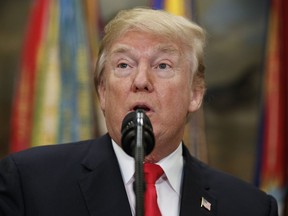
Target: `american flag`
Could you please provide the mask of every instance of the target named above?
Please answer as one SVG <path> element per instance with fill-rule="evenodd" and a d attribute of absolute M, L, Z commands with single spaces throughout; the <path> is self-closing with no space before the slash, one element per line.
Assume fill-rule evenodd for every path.
<path fill-rule="evenodd" d="M 203 197 L 202 196 L 201 203 L 201 207 L 202 207 L 208 210 L 209 211 L 211 211 L 211 207 L 212 207 L 210 202 L 208 201 Z"/>

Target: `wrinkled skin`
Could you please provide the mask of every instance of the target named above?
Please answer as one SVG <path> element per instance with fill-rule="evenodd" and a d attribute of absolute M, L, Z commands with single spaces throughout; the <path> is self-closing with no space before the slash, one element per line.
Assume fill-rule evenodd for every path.
<path fill-rule="evenodd" d="M 103 81 L 98 88 L 101 108 L 105 116 L 108 131 L 113 140 L 121 146 L 121 126 L 123 119 L 128 112 L 140 107 L 145 109 L 147 115 L 150 119 L 153 126 L 155 137 L 155 147 L 152 153 L 145 158 L 145 161 L 156 162 L 168 155 L 176 149 L 181 141 L 183 136 L 188 113 L 196 111 L 200 106 L 202 101 L 203 93 L 193 90 L 192 81 L 190 70 L 191 65 L 185 57 L 185 51 L 181 49 L 181 45 L 173 42 L 162 37 L 143 32 L 129 31 L 112 43 L 112 47 L 108 50 L 108 54 L 105 64 Z"/>

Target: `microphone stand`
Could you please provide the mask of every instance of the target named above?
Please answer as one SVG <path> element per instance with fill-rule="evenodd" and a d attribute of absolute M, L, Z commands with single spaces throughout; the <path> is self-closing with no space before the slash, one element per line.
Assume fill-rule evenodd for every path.
<path fill-rule="evenodd" d="M 144 182 L 143 165 L 144 158 L 143 137 L 143 121 L 144 115 L 143 117 L 143 112 L 137 110 L 136 114 L 137 116 L 137 135 L 135 151 L 135 182 L 134 189 L 136 201 L 136 216 L 144 216 L 144 194 L 145 186 Z"/>

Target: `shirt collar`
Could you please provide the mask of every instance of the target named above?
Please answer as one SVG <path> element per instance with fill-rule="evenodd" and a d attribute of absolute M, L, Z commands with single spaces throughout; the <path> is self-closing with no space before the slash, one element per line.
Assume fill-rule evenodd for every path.
<path fill-rule="evenodd" d="M 178 195 L 180 195 L 182 178 L 183 166 L 182 146 L 182 143 L 180 143 L 180 144 L 176 150 L 169 155 L 158 162 L 157 164 L 161 166 L 162 170 L 163 169 L 168 180 L 171 185 L 171 186 Z"/>
<path fill-rule="evenodd" d="M 123 149 L 112 139 L 112 145 L 118 161 L 122 175 L 124 183 L 125 184 L 126 184 L 133 178 L 134 174 L 134 167 L 135 165 L 134 158 L 125 153 Z"/>
<path fill-rule="evenodd" d="M 175 192 L 180 196 L 183 167 L 182 144 L 181 142 L 180 144 L 176 150 L 169 155 L 158 162 L 156 164 L 160 165 L 164 172 L 171 186 Z M 133 179 L 134 179 L 134 158 L 125 153 L 121 147 L 113 140 L 112 139 L 112 143 L 114 151 L 118 160 L 124 183 L 126 184 Z"/>

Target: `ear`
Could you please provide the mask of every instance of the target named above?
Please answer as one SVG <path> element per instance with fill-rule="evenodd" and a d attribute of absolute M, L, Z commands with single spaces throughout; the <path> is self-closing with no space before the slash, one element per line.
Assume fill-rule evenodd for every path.
<path fill-rule="evenodd" d="M 194 112 L 198 110 L 201 106 L 203 100 L 204 94 L 205 91 L 203 87 L 192 87 L 191 90 L 190 102 L 189 107 L 189 112 Z"/>
<path fill-rule="evenodd" d="M 103 112 L 104 114 L 105 112 L 105 104 L 106 100 L 105 102 L 106 96 L 106 88 L 104 80 L 102 79 L 97 88 L 99 99 L 101 109 Z"/>

